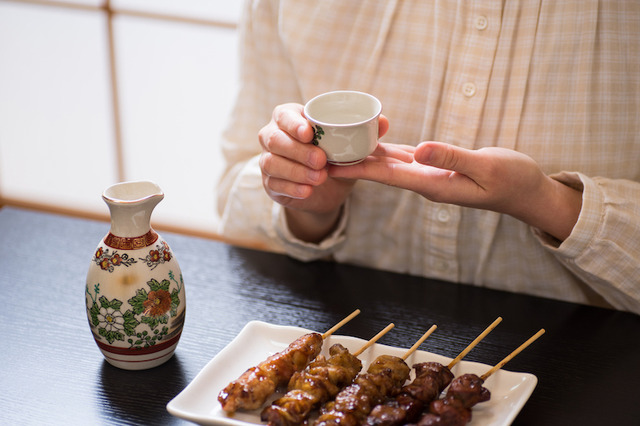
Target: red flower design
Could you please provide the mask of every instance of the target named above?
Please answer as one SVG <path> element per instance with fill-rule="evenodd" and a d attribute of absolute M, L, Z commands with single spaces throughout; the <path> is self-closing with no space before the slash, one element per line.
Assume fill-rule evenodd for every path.
<path fill-rule="evenodd" d="M 167 262 L 171 260 L 171 253 L 167 250 L 166 249 L 163 253 L 163 260 Z"/>
<path fill-rule="evenodd" d="M 118 254 L 114 254 L 111 260 L 112 264 L 116 266 L 120 265 L 122 263 L 122 259 L 120 255 Z"/>
<path fill-rule="evenodd" d="M 101 256 L 102 258 L 103 252 L 103 248 L 101 247 L 99 248 L 98 248 L 95 254 L 95 256 L 98 260 Z"/>
<path fill-rule="evenodd" d="M 158 250 L 151 250 L 149 253 L 149 258 L 151 262 L 158 262 L 160 259 L 160 254 Z"/>
<path fill-rule="evenodd" d="M 99 264 L 102 270 L 108 270 L 110 266 L 110 260 L 107 258 L 100 260 Z"/>
<path fill-rule="evenodd" d="M 149 292 L 147 299 L 143 303 L 144 308 L 145 306 L 144 314 L 149 315 L 155 317 L 161 316 L 170 310 L 171 306 L 171 296 L 169 292 L 161 289 L 159 290 Z"/>

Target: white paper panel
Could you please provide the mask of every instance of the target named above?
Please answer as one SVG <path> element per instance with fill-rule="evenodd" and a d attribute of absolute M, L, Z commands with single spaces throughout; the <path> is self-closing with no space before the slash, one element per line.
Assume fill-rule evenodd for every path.
<path fill-rule="evenodd" d="M 222 166 L 218 145 L 220 133 L 229 113 L 236 88 L 236 34 L 234 30 L 158 21 L 118 15 L 115 22 L 118 74 L 121 96 L 122 127 L 126 160 L 125 164 L 127 179 L 151 179 L 158 183 L 165 191 L 165 199 L 156 209 L 154 219 L 165 222 L 171 220 L 174 225 L 188 226 L 207 231 L 214 230 L 216 225 L 215 186 Z"/>
<path fill-rule="evenodd" d="M 27 199 L 43 203 L 50 203 L 70 208 L 104 210 L 104 204 L 100 197 L 103 188 L 117 177 L 113 146 L 111 95 L 109 87 L 105 18 L 102 13 L 15 3 L 0 3 L 0 191 L 5 197 Z"/>

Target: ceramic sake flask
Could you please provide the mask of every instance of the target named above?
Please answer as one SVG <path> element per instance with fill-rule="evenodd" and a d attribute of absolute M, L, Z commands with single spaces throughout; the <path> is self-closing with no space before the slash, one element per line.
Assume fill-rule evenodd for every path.
<path fill-rule="evenodd" d="M 162 191 L 154 182 L 139 181 L 116 184 L 106 189 L 102 196 L 110 211 L 111 227 L 94 252 L 87 276 L 85 295 L 86 309 L 90 327 L 95 341 L 107 361 L 117 367 L 130 370 L 148 369 L 159 365 L 171 358 L 179 341 L 185 320 L 185 288 L 180 268 L 167 242 L 150 227 L 150 220 L 154 207 L 165 197 Z"/>

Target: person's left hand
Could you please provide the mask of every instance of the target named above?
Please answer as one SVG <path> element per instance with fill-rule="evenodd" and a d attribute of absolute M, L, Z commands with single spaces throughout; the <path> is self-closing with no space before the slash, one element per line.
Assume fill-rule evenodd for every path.
<path fill-rule="evenodd" d="M 422 142 L 418 147 L 380 143 L 376 151 L 363 162 L 353 166 L 333 166 L 328 170 L 331 177 L 371 180 L 413 191 L 432 201 L 490 210 L 513 216 L 562 240 L 568 236 L 576 223 L 581 207 L 581 193 L 545 175 L 535 161 L 527 155 L 512 150 L 494 147 L 470 150 L 439 142 Z"/>

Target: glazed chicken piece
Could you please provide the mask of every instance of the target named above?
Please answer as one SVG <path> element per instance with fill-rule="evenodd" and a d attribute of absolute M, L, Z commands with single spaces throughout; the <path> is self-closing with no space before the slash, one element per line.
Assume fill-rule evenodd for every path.
<path fill-rule="evenodd" d="M 262 411 L 261 420 L 266 422 L 270 425 L 285 426 L 300 424 L 308 418 L 309 414 L 323 403 L 334 398 L 338 392 L 353 381 L 362 368 L 361 361 L 340 344 L 334 344 L 329 350 L 329 358 L 320 355 L 302 371 L 294 374 L 289 382 L 288 391 L 284 396 L 276 400 Z"/>
<path fill-rule="evenodd" d="M 471 410 L 474 405 L 489 400 L 491 395 L 489 390 L 483 387 L 484 380 L 474 374 L 465 374 L 453 380 L 444 398 L 433 401 L 430 405 L 429 412 L 423 416 L 417 424 L 419 426 L 463 426 L 470 422 L 472 417 Z"/>
<path fill-rule="evenodd" d="M 413 365 L 416 375 L 415 379 L 409 384 L 403 386 L 397 396 L 375 407 L 365 421 L 365 425 L 390 426 L 403 425 L 417 420 L 425 407 L 438 397 L 441 393 L 452 381 L 453 375 L 447 366 L 434 362 L 425 362 Z"/>
<path fill-rule="evenodd" d="M 314 359 L 318 356 L 322 348 L 323 340 L 322 335 L 315 333 L 309 333 L 295 340 L 284 350 L 271 356 L 258 365 L 247 370 L 236 380 L 228 384 L 218 395 L 218 400 L 221 404 L 224 411 L 228 413 L 233 413 L 240 409 L 250 410 L 259 408 L 264 404 L 268 397 L 274 393 L 277 388 L 287 385 L 294 373 L 303 369 Z"/>
<path fill-rule="evenodd" d="M 366 372 L 357 376 L 353 383 L 337 394 L 336 399 L 322 407 L 320 415 L 315 424 L 317 426 L 338 425 L 355 426 L 363 423 L 372 409 L 389 397 L 395 396 L 409 377 L 410 369 L 402 358 L 388 355 L 382 355 L 375 359 Z"/>

